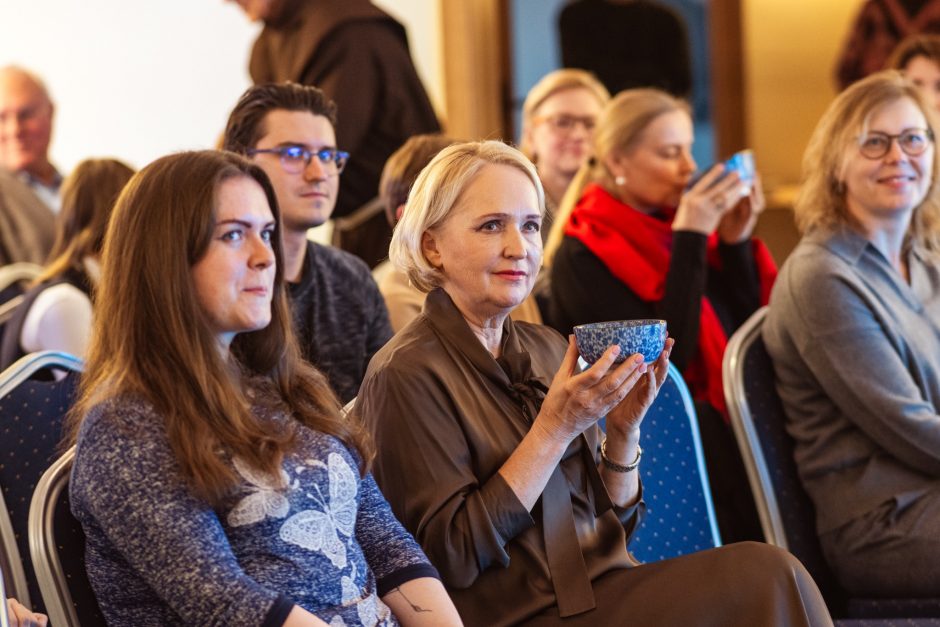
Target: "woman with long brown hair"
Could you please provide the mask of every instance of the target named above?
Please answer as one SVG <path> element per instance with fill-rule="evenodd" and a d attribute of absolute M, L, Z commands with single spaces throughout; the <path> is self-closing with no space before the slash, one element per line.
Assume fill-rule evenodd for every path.
<path fill-rule="evenodd" d="M 323 375 L 301 359 L 292 332 L 282 273 L 277 201 L 263 170 L 230 153 L 198 152 L 167 156 L 146 167 L 132 180 L 118 202 L 106 239 L 94 332 L 72 425 L 77 448 L 70 487 L 73 511 L 87 535 L 86 567 L 109 625 L 393 625 L 458 624 L 455 611 L 420 548 L 394 518 L 368 471 L 371 449 L 358 425 L 341 417 L 339 403 Z"/>
<path fill-rule="evenodd" d="M 99 261 L 105 233 L 114 203 L 124 186 L 133 175 L 135 171 L 122 162 L 114 159 L 91 159 L 81 162 L 62 184 L 62 209 L 57 224 L 56 239 L 43 273 L 37 278 L 6 326 L 0 351 L 0 371 L 25 354 L 43 350 L 59 350 L 82 357 L 88 344 L 92 323 L 92 290 L 99 273 Z"/>

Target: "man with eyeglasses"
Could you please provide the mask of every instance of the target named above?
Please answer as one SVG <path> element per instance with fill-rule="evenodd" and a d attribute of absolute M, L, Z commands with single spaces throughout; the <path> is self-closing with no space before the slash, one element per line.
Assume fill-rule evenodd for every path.
<path fill-rule="evenodd" d="M 307 239 L 307 230 L 328 220 L 337 202 L 340 176 L 350 155 L 337 147 L 334 129 L 336 106 L 321 90 L 293 83 L 269 84 L 253 86 L 245 92 L 229 116 L 222 147 L 249 157 L 266 172 L 274 188 L 280 210 L 280 229 L 284 244 L 284 277 L 288 281 L 295 326 L 305 357 L 326 375 L 336 393 L 345 404 L 355 396 L 371 357 L 392 335 L 386 307 L 367 265 L 357 257 L 333 247 L 318 244 Z"/>
<path fill-rule="evenodd" d="M 340 143 L 351 155 L 341 186 L 341 193 L 333 218 L 347 218 L 334 224 L 333 241 L 344 249 L 355 253 L 374 266 L 386 257 L 391 231 L 380 210 L 370 215 L 371 201 L 377 196 L 380 173 L 387 158 L 412 135 L 439 131 L 440 125 L 411 58 L 405 28 L 391 16 L 368 0 L 230 0 L 237 4 L 252 21 L 263 22 L 264 27 L 254 44 L 248 69 L 255 83 L 290 81 L 319 87 L 337 104 L 341 112 L 335 130 Z"/>

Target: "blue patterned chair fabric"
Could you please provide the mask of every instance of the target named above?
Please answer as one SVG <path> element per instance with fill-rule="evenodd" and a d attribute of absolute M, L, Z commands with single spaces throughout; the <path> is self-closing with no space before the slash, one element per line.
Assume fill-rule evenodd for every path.
<path fill-rule="evenodd" d="M 25 575 L 28 595 L 14 588 L 11 581 L 7 580 L 7 592 L 28 599 L 34 611 L 42 611 L 43 607 L 29 556 L 27 525 L 30 504 L 34 489 L 43 472 L 55 461 L 62 432 L 62 419 L 72 405 L 76 388 L 77 376 L 71 374 L 59 381 L 27 378 L 38 371 L 24 370 L 23 364 L 36 357 L 31 355 L 14 364 L 0 376 L 0 488 L 19 555 L 7 556 L 22 564 L 22 571 Z M 62 363 L 78 364 L 77 360 L 67 358 Z M 48 353 L 49 358 L 62 354 Z"/>
<path fill-rule="evenodd" d="M 815 528 L 815 509 L 800 480 L 793 455 L 794 442 L 785 429 L 786 415 L 776 390 L 772 361 L 764 345 L 760 331 L 766 312 L 766 306 L 754 314 L 729 341 L 723 367 L 725 394 L 737 440 L 744 458 L 765 536 L 769 542 L 787 549 L 799 559 L 811 574 L 825 597 L 834 616 L 846 616 L 854 618 L 911 617 L 940 617 L 940 599 L 895 599 L 849 598 L 836 579 L 824 558 Z M 900 625 L 908 625 L 903 619 L 891 618 Z M 870 624 L 886 625 L 895 623 L 878 622 Z"/>
<path fill-rule="evenodd" d="M 684 382 L 674 366 L 670 365 L 669 375 L 652 407 L 644 420 L 641 441 L 643 457 L 640 469 L 647 509 L 647 515 L 630 544 L 630 551 L 640 562 L 653 562 L 721 546 L 706 474 L 696 418 L 689 394 Z"/>

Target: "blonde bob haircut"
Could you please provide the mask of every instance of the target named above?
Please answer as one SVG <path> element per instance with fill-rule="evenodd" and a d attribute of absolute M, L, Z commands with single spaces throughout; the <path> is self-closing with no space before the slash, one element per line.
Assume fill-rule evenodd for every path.
<path fill-rule="evenodd" d="M 609 101 L 602 112 L 593 136 L 593 158 L 583 165 L 573 179 L 560 203 L 555 215 L 555 219 L 545 245 L 544 264 L 550 266 L 555 252 L 561 243 L 571 213 L 583 194 L 584 188 L 590 183 L 597 183 L 609 190 L 615 190 L 614 178 L 607 166 L 607 160 L 616 155 L 630 153 L 641 141 L 644 132 L 654 120 L 665 114 L 680 111 L 691 114 L 688 103 L 661 90 L 650 88 L 640 88 L 622 91 Z"/>
<path fill-rule="evenodd" d="M 394 266 L 406 273 L 414 286 L 423 292 L 429 292 L 442 284 L 442 275 L 425 258 L 422 248 L 422 238 L 425 232 L 434 230 L 446 221 L 457 204 L 462 194 L 478 173 L 487 165 L 504 165 L 512 167 L 526 174 L 536 190 L 539 214 L 544 216 L 545 208 L 544 191 L 534 166 L 520 151 L 499 141 L 484 141 L 456 144 L 445 148 L 421 171 L 412 188 L 401 220 L 394 230 L 389 251 L 389 257 Z"/>
<path fill-rule="evenodd" d="M 596 98 L 602 107 L 610 100 L 610 94 L 601 82 L 591 73 L 581 69 L 565 68 L 551 72 L 538 81 L 528 92 L 523 104 L 520 149 L 527 158 L 534 161 L 536 157 L 528 137 L 537 110 L 548 98 L 560 92 L 572 89 L 586 89 Z"/>
<path fill-rule="evenodd" d="M 913 102 L 925 117 L 929 129 L 935 134 L 937 127 L 937 114 L 918 88 L 896 70 L 886 70 L 874 74 L 853 84 L 835 98 L 815 128 L 803 158 L 803 178 L 801 190 L 795 206 L 795 215 L 798 228 L 803 234 L 818 228 L 831 228 L 853 223 L 846 202 L 845 172 L 851 151 L 858 149 L 858 138 L 866 134 L 872 116 L 883 107 L 906 98 Z M 908 232 L 906 246 L 917 244 L 922 250 L 940 254 L 940 203 L 938 199 L 938 178 L 940 163 L 935 152 L 930 173 L 931 183 L 924 200 L 915 210 Z"/>

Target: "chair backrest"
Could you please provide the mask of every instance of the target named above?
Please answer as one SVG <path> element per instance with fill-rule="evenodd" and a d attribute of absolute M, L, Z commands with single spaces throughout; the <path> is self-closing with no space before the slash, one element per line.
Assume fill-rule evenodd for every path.
<path fill-rule="evenodd" d="M 7 583 L 8 593 L 35 611 L 43 611 L 34 574 L 29 562 L 27 527 L 30 499 L 43 471 L 57 458 L 57 446 L 61 438 L 63 418 L 72 405 L 76 388 L 77 372 L 81 370 L 81 361 L 64 353 L 49 351 L 27 355 L 0 374 L 0 570 Z M 47 373 L 49 368 L 57 368 L 73 373 L 60 380 L 38 380 L 35 375 Z"/>
<path fill-rule="evenodd" d="M 79 521 L 72 516 L 68 492 L 68 483 L 75 452 L 73 446 L 45 472 L 37 485 L 30 508 L 29 519 L 29 547 L 39 586 L 51 624 L 57 627 L 104 627 L 105 623 L 85 569 L 85 536 Z"/>
<path fill-rule="evenodd" d="M 12 316 L 16 308 L 23 300 L 23 296 L 28 286 L 27 282 L 39 276 L 43 270 L 43 267 L 32 263 L 19 262 L 0 267 L 0 343 L 2 343 L 2 337 L 7 322 Z"/>
<path fill-rule="evenodd" d="M 0 267 L 0 292 L 4 291 L 18 283 L 32 280 L 39 276 L 43 270 L 42 266 L 35 264 L 23 262 L 18 262 Z"/>
<path fill-rule="evenodd" d="M 764 307 L 756 312 L 729 340 L 723 362 L 723 379 L 725 396 L 736 438 L 743 457 L 765 536 L 768 542 L 788 550 L 803 562 L 830 603 L 837 602 L 844 596 L 823 556 L 815 526 L 815 509 L 800 480 L 793 455 L 794 442 L 786 430 L 786 414 L 776 389 L 773 365 L 762 338 L 761 329 L 768 309 Z"/>
<path fill-rule="evenodd" d="M 716 547 L 721 545 L 704 459 L 695 410 L 689 391 L 679 371 L 670 363 L 669 372 L 656 400 L 644 419 L 641 440 L 643 458 L 640 468 L 647 514 L 630 544 L 630 552 L 641 562 L 658 561 Z"/>

